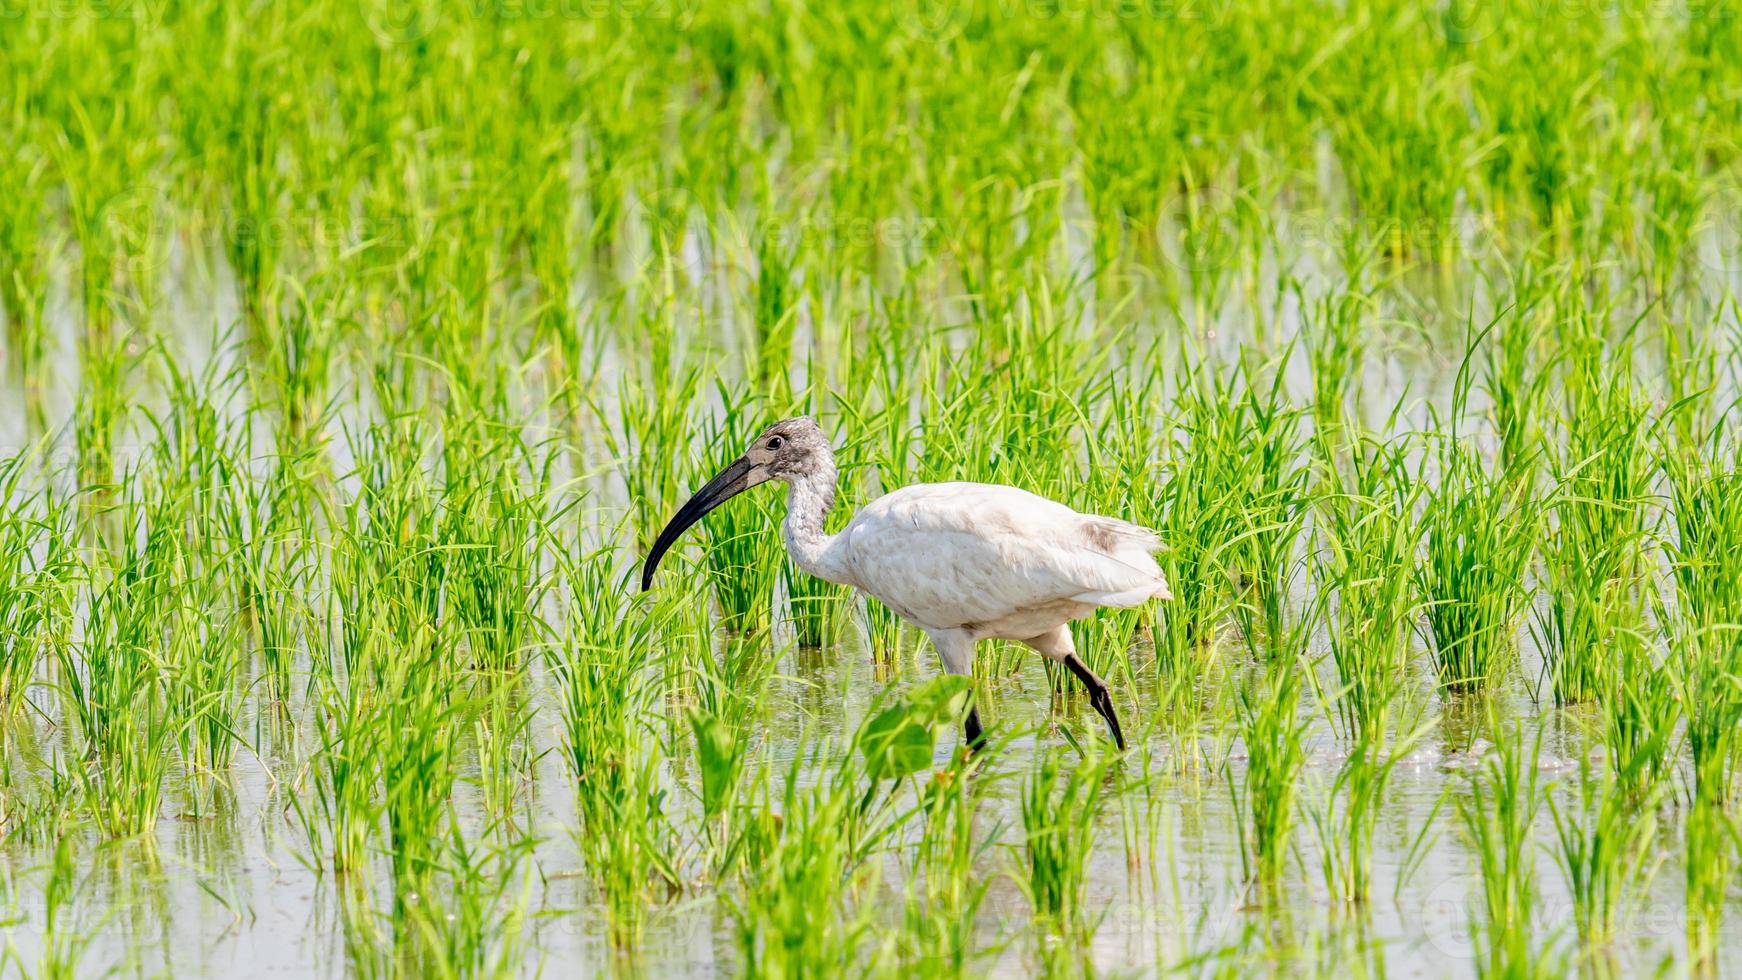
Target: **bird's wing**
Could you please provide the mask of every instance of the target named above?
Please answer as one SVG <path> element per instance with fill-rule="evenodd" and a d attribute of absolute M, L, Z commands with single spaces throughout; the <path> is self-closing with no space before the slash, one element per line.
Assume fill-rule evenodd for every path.
<path fill-rule="evenodd" d="M 1162 544 L 1153 531 L 1113 518 L 1081 514 L 1062 504 L 1012 487 L 967 483 L 913 485 L 878 499 L 861 511 L 848 528 L 848 558 L 856 585 L 920 624 L 937 628 L 996 621 L 1011 614 L 1066 601 L 1108 606 L 1131 606 L 1168 593 L 1164 578 L 1152 555 Z"/>

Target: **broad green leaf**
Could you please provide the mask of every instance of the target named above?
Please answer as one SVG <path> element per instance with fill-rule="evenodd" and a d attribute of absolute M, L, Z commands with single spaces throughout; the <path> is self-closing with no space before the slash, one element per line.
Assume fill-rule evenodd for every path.
<path fill-rule="evenodd" d="M 959 717 L 969 692 L 969 681 L 965 678 L 945 675 L 920 686 L 904 695 L 901 700 L 880 712 L 867 723 L 861 737 L 861 748 L 866 760 L 868 773 L 872 779 L 899 779 L 923 769 L 930 764 L 935 743 L 937 725 L 955 721 Z"/>

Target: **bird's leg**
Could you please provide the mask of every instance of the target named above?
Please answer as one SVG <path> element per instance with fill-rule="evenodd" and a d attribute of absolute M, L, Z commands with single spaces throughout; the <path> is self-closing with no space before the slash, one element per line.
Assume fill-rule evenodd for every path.
<path fill-rule="evenodd" d="M 972 635 L 960 630 L 926 630 L 938 652 L 944 668 L 948 673 L 969 678 L 971 684 L 975 644 Z M 970 701 L 964 724 L 965 743 L 971 752 L 981 751 L 985 743 L 983 732 L 970 687 Z"/>
<path fill-rule="evenodd" d="M 1096 674 L 1073 652 L 1065 657 L 1063 662 L 1084 685 L 1089 692 L 1091 705 L 1102 715 L 1108 724 L 1117 746 L 1122 752 L 1126 747 L 1107 684 Z"/>
<path fill-rule="evenodd" d="M 1074 642 L 1067 624 L 1061 624 L 1049 632 L 1026 640 L 1025 644 L 1043 655 L 1064 665 L 1075 675 L 1088 691 L 1091 705 L 1106 720 L 1116 744 L 1122 752 L 1126 747 L 1107 683 L 1079 658 L 1075 651 Z"/>
<path fill-rule="evenodd" d="M 977 752 L 982 750 L 984 746 L 984 737 L 976 706 L 971 701 L 964 722 L 964 731 L 965 743 L 970 752 Z"/>

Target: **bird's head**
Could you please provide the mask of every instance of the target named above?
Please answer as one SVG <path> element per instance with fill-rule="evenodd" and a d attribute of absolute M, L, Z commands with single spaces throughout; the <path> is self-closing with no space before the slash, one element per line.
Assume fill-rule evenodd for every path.
<path fill-rule="evenodd" d="M 774 423 L 755 438 L 745 452 L 715 475 L 680 508 L 657 537 L 643 566 L 643 590 L 649 588 L 658 562 L 680 536 L 709 512 L 733 497 L 759 484 L 773 480 L 791 483 L 814 476 L 833 473 L 833 458 L 827 438 L 817 423 L 809 417 L 796 417 Z"/>
<path fill-rule="evenodd" d="M 775 422 L 753 440 L 741 458 L 751 463 L 753 473 L 760 472 L 763 476 L 756 483 L 771 479 L 791 482 L 832 469 L 832 451 L 826 437 L 818 424 L 810 417 L 797 417 Z"/>

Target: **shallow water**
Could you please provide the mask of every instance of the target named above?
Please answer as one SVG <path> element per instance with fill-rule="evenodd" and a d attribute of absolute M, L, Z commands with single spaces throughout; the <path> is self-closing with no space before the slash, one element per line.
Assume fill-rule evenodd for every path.
<path fill-rule="evenodd" d="M 1375 843 L 1373 901 L 1353 909 L 1327 897 L 1318 871 L 1321 842 L 1305 817 L 1295 830 L 1296 857 L 1279 897 L 1257 894 L 1242 870 L 1240 817 L 1233 798 L 1246 770 L 1246 752 L 1228 715 L 1186 747 L 1156 729 L 1138 736 L 1163 702 L 1147 652 L 1138 650 L 1115 695 L 1127 732 L 1144 744 L 1113 769 L 1098 818 L 1088 880 L 1094 969 L 1107 974 L 1235 971 L 1281 960 L 1304 972 L 1346 971 L 1356 964 L 1408 977 L 1472 973 L 1481 945 L 1473 936 L 1481 877 L 1455 811 L 1488 748 L 1474 733 L 1475 707 L 1431 696 L 1431 667 L 1417 650 L 1416 679 L 1436 726 L 1393 775 Z M 358 971 L 360 939 L 347 923 L 347 908 L 390 936 L 395 902 L 386 858 L 350 881 L 311 869 L 287 785 L 313 738 L 305 723 L 285 723 L 256 697 L 247 699 L 250 744 L 222 780 L 198 782 L 174 772 L 159 827 L 149 840 L 102 843 L 80 830 L 69 905 L 56 907 L 47 897 L 52 849 L 46 841 L 17 841 L 1 852 L 10 944 L 8 968 L 31 972 L 50 944 L 76 935 L 78 972 L 184 976 L 343 975 Z M 572 976 L 619 969 L 700 977 L 734 973 L 738 956 L 732 916 L 708 887 L 652 908 L 638 955 L 611 949 L 600 907 L 572 835 L 577 824 L 546 674 L 535 658 L 524 687 L 537 708 L 528 736 L 534 777 L 520 798 L 538 845 L 508 874 L 495 908 L 528 944 L 523 971 Z M 981 687 L 987 720 L 1009 738 L 981 764 L 987 794 L 975 815 L 975 833 L 995 839 L 975 864 L 989 891 L 974 925 L 987 955 L 973 968 L 996 975 L 1034 971 L 1044 942 L 1019 883 L 1023 844 L 1017 793 L 1036 749 L 1097 738 L 1100 722 L 1078 692 L 1054 697 L 1037 657 L 1023 653 L 1015 672 L 990 674 Z M 875 665 L 860 635 L 835 648 L 797 651 L 782 643 L 773 693 L 757 723 L 751 764 L 777 773 L 823 740 L 844 741 L 885 691 L 928 679 L 937 671 L 930 652 L 914 641 L 893 665 Z M 1614 962 L 1624 973 L 1643 973 L 1686 957 L 1679 814 L 1666 803 L 1650 889 L 1619 924 Z M 1399 428 L 1427 427 L 1452 386 L 1444 352 L 1402 338 L 1364 364 L 1369 421 L 1378 423 L 1396 398 L 1412 398 Z M 1515 682 L 1498 695 L 1498 711 L 1544 733 L 1538 770 L 1562 801 L 1599 745 L 1583 712 L 1535 706 Z M 1307 690 L 1300 714 L 1311 719 L 1301 797 L 1303 812 L 1321 811 L 1347 751 Z M 1571 898 L 1552 854 L 1554 828 L 1545 811 L 1536 819 L 1539 941 L 1571 941 Z M 24 721 L 8 744 L 13 767 L 40 767 L 43 754 L 72 754 L 72 731 L 45 717 Z M 674 824 L 699 824 L 698 778 L 686 759 L 661 771 Z M 476 784 L 477 758 L 466 756 L 454 810 L 468 837 L 490 838 Z M 897 922 L 908 868 L 891 856 L 878 894 L 860 896 Z M 76 361 L 63 346 L 48 414 L 64 421 L 76 400 Z M 203 330 L 236 314 L 220 281 L 212 303 L 176 307 L 180 322 Z M 621 476 L 606 467 L 589 481 L 595 508 L 617 514 L 628 504 Z M 1724 923 L 1718 961 L 1735 962 L 1742 949 L 1736 921 Z M 26 444 L 21 414 L 0 415 L 0 445 Z M 1204 331 L 1210 353 L 1228 357 L 1247 336 Z M 1230 672 L 1251 668 L 1231 629 L 1220 655 Z M 947 732 L 935 752 L 935 767 L 948 769 L 957 738 Z M 339 439 L 330 444 L 335 472 L 350 470 L 349 448 Z M 691 251 L 692 279 L 705 285 L 710 258 Z M 1541 668 L 1527 636 L 1521 636 L 1527 677 Z M 1299 330 L 1298 311 L 1284 305 L 1283 338 Z M 687 739 L 680 720 L 668 720 L 662 738 Z M 289 716 L 306 720 L 308 706 L 293 693 Z M 1181 753 L 1200 753 L 1208 765 L 1176 765 Z M 204 813 L 191 806 L 197 790 L 215 801 Z M 1306 377 L 1298 356 L 1286 368 L 1297 382 Z M 210 354 L 190 327 L 187 349 Z M 1201 696 L 1213 696 L 1220 681 L 1205 679 Z M 603 536 L 607 518 L 585 532 Z"/>
<path fill-rule="evenodd" d="M 1263 959 L 1273 950 L 1327 949 L 1316 962 L 1333 966 L 1353 955 L 1404 977 L 1470 972 L 1478 949 L 1470 935 L 1479 880 L 1473 855 L 1449 811 L 1484 751 L 1451 719 L 1398 766 L 1375 841 L 1373 902 L 1355 910 L 1330 903 L 1311 873 L 1292 872 L 1281 907 L 1261 900 L 1243 880 L 1230 786 L 1243 776 L 1245 750 L 1236 737 L 1227 739 L 1227 773 L 1181 773 L 1157 760 L 1146 774 L 1138 751 L 1115 770 L 1114 779 L 1143 786 L 1126 790 L 1136 823 L 1110 798 L 1099 818 L 1087 889 L 1096 927 L 1090 956 L 1097 970 L 1112 973 L 1166 969 L 1197 955 Z M 345 931 L 337 920 L 342 888 L 302 864 L 300 832 L 287 820 L 280 789 L 246 753 L 234 768 L 215 815 L 189 818 L 175 791 L 153 840 L 92 845 L 78 870 L 73 915 L 86 939 L 79 972 L 192 975 L 345 975 Z M 1014 732 L 977 776 L 995 786 L 976 814 L 976 834 L 1003 824 L 1001 839 L 976 865 L 991 886 L 977 923 L 988 944 L 1018 939 L 980 967 L 992 973 L 1033 970 L 1029 904 L 1016 882 L 1022 835 L 1014 795 L 1036 743 L 1058 743 L 1060 724 L 1087 738 L 1100 721 L 1078 695 L 1054 702 L 1036 658 L 1029 656 L 1018 673 L 989 682 L 988 720 L 1001 732 Z M 623 965 L 605 944 L 567 831 L 574 814 L 560 803 L 565 775 L 548 755 L 531 813 L 542 840 L 533 859 L 546 881 L 527 873 L 526 900 L 541 914 L 528 928 L 533 963 L 559 975 Z M 778 768 L 799 751 L 801 738 L 836 737 L 856 724 L 884 683 L 857 650 L 789 656 L 761 734 L 763 756 Z M 703 976 L 733 971 L 731 927 L 714 901 L 704 898 L 653 911 L 640 964 L 651 972 Z M 1626 973 L 1646 972 L 1679 955 L 1685 924 L 1677 850 L 1659 844 L 1663 864 L 1649 893 L 1619 929 L 1615 955 Z M 37 961 L 46 929 L 40 848 L 8 848 L 13 952 L 24 964 Z M 1576 716 L 1541 716 L 1545 736 L 1539 768 L 1545 780 L 1576 776 L 1577 758 L 1595 744 L 1576 732 Z M 1570 931 L 1570 898 L 1548 852 L 1553 827 L 1539 819 L 1539 922 Z M 1309 736 L 1302 803 L 1318 807 L 1342 762 L 1338 741 L 1320 722 Z M 1130 731 L 1154 708 L 1153 673 L 1143 672 L 1135 689 L 1121 685 L 1116 699 Z M 904 684 L 932 673 L 924 657 L 901 664 L 888 683 Z M 1318 843 L 1309 825 L 1297 834 L 1303 866 L 1316 869 Z M 1727 927 L 1720 956 L 1737 955 L 1742 937 Z M 901 869 L 892 862 L 883 886 L 901 894 Z M 934 762 L 944 769 L 956 738 L 944 737 Z M 539 749 L 555 747 L 548 734 L 533 726 Z M 1167 741 L 1151 735 L 1149 748 L 1165 752 Z"/>

